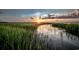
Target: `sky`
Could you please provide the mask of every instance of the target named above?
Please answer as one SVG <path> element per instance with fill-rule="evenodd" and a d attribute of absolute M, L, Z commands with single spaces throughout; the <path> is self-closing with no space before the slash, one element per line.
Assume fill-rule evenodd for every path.
<path fill-rule="evenodd" d="M 0 20 L 3 21 L 9 21 L 14 22 L 18 20 L 19 19 L 21 19 L 27 17 L 33 16 L 37 16 L 45 14 L 56 13 L 68 13 L 73 11 L 73 9 L 0 9 Z M 27 20 L 27 19 L 26 18 L 26 20 Z"/>

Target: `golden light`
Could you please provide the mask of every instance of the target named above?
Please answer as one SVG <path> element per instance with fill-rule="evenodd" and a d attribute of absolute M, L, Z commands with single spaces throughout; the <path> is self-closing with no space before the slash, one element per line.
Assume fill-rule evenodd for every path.
<path fill-rule="evenodd" d="M 38 23 L 40 23 L 44 21 L 38 17 L 36 17 L 31 21 Z"/>
<path fill-rule="evenodd" d="M 35 21 L 38 23 L 41 23 L 41 20 L 39 19 Z"/>

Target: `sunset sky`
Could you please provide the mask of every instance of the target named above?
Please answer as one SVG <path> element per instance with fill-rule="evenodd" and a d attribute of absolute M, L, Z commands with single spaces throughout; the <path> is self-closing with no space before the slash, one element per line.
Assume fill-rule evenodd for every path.
<path fill-rule="evenodd" d="M 9 21 L 13 22 L 14 21 L 18 21 L 20 19 L 31 16 L 35 16 L 40 15 L 54 13 L 68 13 L 74 11 L 71 9 L 72 10 L 68 9 L 1 9 L 0 12 L 0 20 L 3 21 Z M 27 20 L 27 19 L 26 18 L 26 20 Z"/>

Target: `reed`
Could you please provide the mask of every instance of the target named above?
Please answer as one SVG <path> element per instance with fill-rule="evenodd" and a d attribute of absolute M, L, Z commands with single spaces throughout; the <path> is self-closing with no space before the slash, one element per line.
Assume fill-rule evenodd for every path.
<path fill-rule="evenodd" d="M 26 23 L 0 23 L 0 49 L 1 49 L 5 50 L 3 49 L 8 50 L 26 50 L 24 49 L 28 50 L 32 50 L 33 48 L 33 50 L 38 49 L 44 49 L 44 46 L 43 41 L 38 40 L 37 36 L 34 34 L 35 31 L 37 27 L 33 26 L 32 24 L 28 23 L 24 24 Z"/>

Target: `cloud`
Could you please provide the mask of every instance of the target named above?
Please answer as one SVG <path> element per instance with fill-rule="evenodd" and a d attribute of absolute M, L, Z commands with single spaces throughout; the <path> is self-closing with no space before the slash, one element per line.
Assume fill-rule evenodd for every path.
<path fill-rule="evenodd" d="M 37 12 L 31 15 L 35 16 L 40 16 L 41 14 L 41 12 Z"/>
<path fill-rule="evenodd" d="M 9 22 L 13 22 L 20 18 L 21 17 L 11 16 L 0 16 L 0 18 L 2 21 Z"/>
<path fill-rule="evenodd" d="M 0 11 L 0 14 L 3 14 L 4 12 L 3 13 L 1 9 Z"/>
<path fill-rule="evenodd" d="M 1 19 L 0 23 L 1 21 L 10 22 L 26 22 L 31 21 L 31 19 L 26 17 L 22 17 L 12 16 L 0 16 L 0 21 Z"/>

